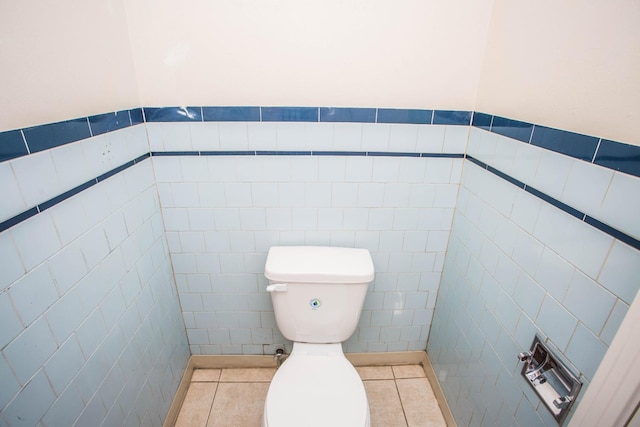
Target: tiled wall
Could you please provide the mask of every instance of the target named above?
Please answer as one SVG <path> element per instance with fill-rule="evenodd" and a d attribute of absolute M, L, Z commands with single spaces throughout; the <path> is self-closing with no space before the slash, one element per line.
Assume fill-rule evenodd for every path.
<path fill-rule="evenodd" d="M 385 351 L 423 349 L 427 340 L 429 351 L 459 425 L 553 425 L 553 420 L 520 378 L 515 354 L 529 347 L 535 331 L 543 335 L 588 385 L 637 290 L 640 241 L 638 192 L 640 171 L 637 147 L 479 113 L 463 112 L 358 108 L 186 107 L 137 109 L 0 133 L 0 177 L 3 183 L 0 210 L 0 314 L 3 326 L 0 338 L 0 422 L 11 424 L 28 413 L 27 423 L 44 425 L 112 423 L 157 424 L 163 419 L 188 356 L 187 339 L 193 354 L 271 354 L 275 345 L 286 344 L 276 328 L 263 273 L 267 248 L 276 244 L 316 244 L 366 247 L 372 252 L 377 274 L 366 300 L 359 328 L 346 345 L 346 351 Z"/>
<path fill-rule="evenodd" d="M 32 137 L 38 128 L 24 132 L 32 154 L 0 163 L 2 189 L 1 220 L 12 219 L 16 225 L 4 222 L 0 240 L 0 425 L 68 425 L 161 425 L 183 372 L 189 354 L 167 247 L 151 161 L 144 159 L 149 147 L 144 127 L 138 126 L 90 137 L 49 149 L 46 141 L 55 146 L 56 138 L 70 138 L 59 132 L 43 132 L 42 138 Z M 72 196 L 65 192 L 79 186 L 84 191 L 74 190 Z M 93 126 L 94 135 L 101 134 L 99 126 Z"/>
<path fill-rule="evenodd" d="M 573 134 L 542 128 L 537 137 L 533 125 L 513 121 L 504 123 L 489 116 L 486 126 L 472 127 L 467 153 L 472 161 L 466 162 L 434 318 L 427 349 L 459 425 L 558 425 L 520 375 L 522 367 L 515 355 L 529 349 L 535 333 L 539 333 L 579 376 L 586 389 L 639 287 L 640 261 L 638 224 L 640 180 L 637 176 L 637 161 L 610 153 L 612 143 Z M 624 169 L 627 174 L 597 165 L 608 161 L 606 166 Z M 566 142 L 560 146 L 553 140 Z"/>
<path fill-rule="evenodd" d="M 192 354 L 274 354 L 274 345 L 290 346 L 277 329 L 263 273 L 268 247 L 275 245 L 331 245 L 368 248 L 372 253 L 377 276 L 370 288 L 358 328 L 346 345 L 346 352 L 424 350 L 430 326 L 455 204 L 469 126 L 454 125 L 317 122 L 318 109 L 301 113 L 314 115 L 315 122 L 244 122 L 147 123 L 152 153 L 172 154 L 153 157 L 165 225 Z M 376 117 L 376 109 L 352 112 L 348 120 L 357 120 Z M 423 118 L 416 112 L 413 120 L 431 122 L 431 112 Z M 394 117 L 378 110 L 378 119 Z M 263 121 L 272 111 L 262 108 Z"/>

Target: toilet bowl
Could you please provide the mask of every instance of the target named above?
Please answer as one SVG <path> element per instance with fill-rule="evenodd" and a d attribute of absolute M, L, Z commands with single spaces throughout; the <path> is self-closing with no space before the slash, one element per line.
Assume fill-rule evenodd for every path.
<path fill-rule="evenodd" d="M 368 400 L 363 384 L 357 372 L 344 355 L 340 344 L 315 344 L 295 343 L 292 353 L 277 371 L 271 383 L 265 404 L 262 427 L 324 427 L 328 426 L 337 427 L 370 427 Z"/>
<path fill-rule="evenodd" d="M 325 247 L 272 247 L 269 251 L 265 267 L 265 275 L 269 281 L 267 290 L 271 295 L 277 325 L 283 336 L 293 342 L 293 350 L 272 379 L 265 402 L 262 427 L 341 427 L 368 427 L 370 423 L 368 402 L 364 386 L 356 370 L 346 358 L 342 349 L 342 343 L 352 335 L 357 325 L 369 284 L 374 278 L 373 264 L 369 252 L 364 249 Z"/>

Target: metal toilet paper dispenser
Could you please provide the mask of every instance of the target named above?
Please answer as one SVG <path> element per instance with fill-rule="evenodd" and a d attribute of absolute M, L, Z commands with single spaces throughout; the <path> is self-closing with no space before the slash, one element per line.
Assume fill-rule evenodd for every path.
<path fill-rule="evenodd" d="M 536 334 L 530 351 L 518 354 L 519 361 L 525 363 L 521 374 L 545 404 L 556 420 L 560 425 L 564 421 L 582 385 L 575 375 L 570 371 L 562 361 L 555 356 Z"/>

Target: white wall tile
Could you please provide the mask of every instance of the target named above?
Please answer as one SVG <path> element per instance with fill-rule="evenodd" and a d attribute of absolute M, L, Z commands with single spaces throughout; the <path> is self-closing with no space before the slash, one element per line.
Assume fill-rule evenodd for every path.
<path fill-rule="evenodd" d="M 46 265 L 41 265 L 24 276 L 10 287 L 8 293 L 24 325 L 29 325 L 37 318 L 43 314 L 47 308 L 51 306 L 58 298 L 58 294 L 50 273 Z"/>
<path fill-rule="evenodd" d="M 359 151 L 362 147 L 362 124 L 358 123 L 334 123 L 333 140 L 333 150 L 344 151 Z"/>
<path fill-rule="evenodd" d="M 317 151 L 330 150 L 333 144 L 333 133 L 334 123 L 305 123 L 305 138 L 308 149 Z"/>
<path fill-rule="evenodd" d="M 373 164 L 370 158 L 362 157 L 348 157 L 346 160 L 346 173 L 345 178 L 347 182 L 367 182 L 371 181 L 372 174 Z"/>
<path fill-rule="evenodd" d="M 416 146 L 416 151 L 422 153 L 439 153 L 443 152 L 443 146 L 446 126 L 442 125 L 418 125 L 417 139 Z"/>
<path fill-rule="evenodd" d="M 362 129 L 362 149 L 366 151 L 389 151 L 390 129 L 391 125 L 385 124 L 374 124 L 364 123 Z"/>
<path fill-rule="evenodd" d="M 10 232 L 12 236 L 25 267 L 29 271 L 42 262 L 49 258 L 62 247 L 50 215 L 46 211 L 29 219 L 13 227 Z"/>
<path fill-rule="evenodd" d="M 59 182 L 50 151 L 43 151 L 37 153 L 15 159 L 11 161 L 11 165 L 21 191 L 23 198 L 29 208 L 50 199 L 60 194 L 65 191 Z"/>
<path fill-rule="evenodd" d="M 297 156 L 295 157 L 289 157 L 289 166 L 290 172 L 289 179 L 294 182 L 317 182 L 319 174 L 319 161 L 317 157 L 305 156 Z"/>
<path fill-rule="evenodd" d="M 189 127 L 193 149 L 200 151 L 215 151 L 220 150 L 220 140 L 218 128 L 218 123 L 214 122 L 190 122 Z"/>
<path fill-rule="evenodd" d="M 205 159 L 198 156 L 185 156 L 183 157 L 179 157 L 179 164 L 182 171 L 182 177 L 185 182 L 200 182 L 207 181 L 209 176 L 208 165 Z"/>
<path fill-rule="evenodd" d="M 455 126 L 449 125 L 446 126 L 445 135 L 443 146 L 443 152 L 448 153 L 464 153 L 466 149 L 469 132 L 469 127 L 465 126 Z"/>
<path fill-rule="evenodd" d="M 243 122 L 221 122 L 217 125 L 219 126 L 220 146 L 221 150 L 245 150 L 249 149 L 247 123 Z"/>
<path fill-rule="evenodd" d="M 33 323 L 4 349 L 3 353 L 13 370 L 21 384 L 25 385 L 29 380 L 43 364 L 57 349 L 57 345 L 50 331 L 44 318 L 42 317 Z"/>
<path fill-rule="evenodd" d="M 392 124 L 390 127 L 389 150 L 396 152 L 415 152 L 417 143 L 418 126 L 411 124 Z"/>
<path fill-rule="evenodd" d="M 276 123 L 266 122 L 247 122 L 248 140 L 248 149 L 253 150 L 275 150 L 277 145 L 276 143 L 277 139 L 277 127 Z"/>
<path fill-rule="evenodd" d="M 555 198 L 560 199 L 566 183 L 573 160 L 569 157 L 551 151 L 543 150 L 541 154 L 536 174 L 530 185 L 538 190 L 543 192 Z"/>
<path fill-rule="evenodd" d="M 275 146 L 279 150 L 289 151 L 308 150 L 311 148 L 308 143 L 305 133 L 306 123 L 287 122 L 282 123 L 276 123 L 277 135 L 277 142 Z"/>

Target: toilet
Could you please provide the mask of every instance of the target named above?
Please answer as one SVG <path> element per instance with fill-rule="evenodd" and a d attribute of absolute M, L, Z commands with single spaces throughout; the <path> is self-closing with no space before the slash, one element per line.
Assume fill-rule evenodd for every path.
<path fill-rule="evenodd" d="M 262 427 L 327 427 L 361 427 L 370 426 L 369 407 L 364 386 L 357 372 L 344 355 L 342 345 L 353 333 L 358 323 L 368 286 L 375 276 L 370 253 L 365 249 L 330 247 L 281 246 L 270 248 L 265 265 L 265 275 L 269 282 L 267 289 L 271 296 L 277 324 L 283 336 L 293 342 L 293 351 L 275 373 L 270 385 L 265 402 Z"/>

